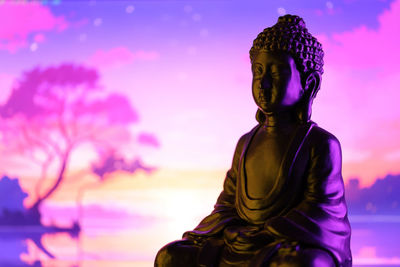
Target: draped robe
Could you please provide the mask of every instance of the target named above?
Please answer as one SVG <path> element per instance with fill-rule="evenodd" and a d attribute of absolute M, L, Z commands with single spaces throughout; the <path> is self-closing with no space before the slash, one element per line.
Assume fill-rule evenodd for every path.
<path fill-rule="evenodd" d="M 322 249 L 330 253 L 337 266 L 352 266 L 352 261 L 350 247 L 350 238 L 351 230 L 347 215 L 347 208 L 344 196 L 344 187 L 341 172 L 341 150 L 339 141 L 331 134 L 319 127 L 312 121 L 297 128 L 293 138 L 283 159 L 279 170 L 279 174 L 271 191 L 263 199 L 253 199 L 249 197 L 246 188 L 246 176 L 244 164 L 247 150 L 250 143 L 260 125 L 241 137 L 236 147 L 231 168 L 227 173 L 223 189 L 211 214 L 202 220 L 194 230 L 184 233 L 183 238 L 194 240 L 203 247 L 199 257 L 200 261 L 209 259 L 215 249 L 215 245 L 207 244 L 209 240 L 223 240 L 215 243 L 221 246 L 228 246 L 233 241 L 227 240 L 236 227 L 255 227 L 259 230 L 258 247 L 257 256 L 263 260 L 268 258 L 286 242 L 298 242 L 305 245 Z M 272 239 L 261 238 L 266 236 Z"/>

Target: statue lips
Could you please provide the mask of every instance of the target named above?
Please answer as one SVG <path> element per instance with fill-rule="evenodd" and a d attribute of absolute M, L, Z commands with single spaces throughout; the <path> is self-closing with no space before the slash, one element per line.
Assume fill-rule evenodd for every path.
<path fill-rule="evenodd" d="M 268 105 L 270 103 L 272 96 L 272 92 L 271 88 L 260 88 L 258 98 L 259 103 L 262 105 Z"/>

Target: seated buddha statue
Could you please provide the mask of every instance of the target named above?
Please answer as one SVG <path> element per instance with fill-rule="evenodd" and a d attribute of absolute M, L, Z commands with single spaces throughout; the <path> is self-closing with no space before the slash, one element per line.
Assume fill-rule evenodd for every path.
<path fill-rule="evenodd" d="M 321 44 L 308 31 L 302 18 L 292 15 L 280 16 L 276 24 L 263 30 L 254 41 L 250 51 L 252 74 L 252 96 L 258 108 L 256 115 L 258 123 L 254 128 L 239 139 L 234 153 L 232 165 L 226 176 L 223 187 L 211 214 L 204 218 L 194 230 L 185 232 L 182 240 L 171 242 L 160 249 L 155 260 L 155 266 L 315 266 L 352 266 L 350 243 L 351 228 L 347 216 L 347 208 L 344 196 L 344 187 L 341 171 L 341 147 L 336 137 L 310 120 L 312 102 L 320 88 L 323 71 L 323 52 Z"/>

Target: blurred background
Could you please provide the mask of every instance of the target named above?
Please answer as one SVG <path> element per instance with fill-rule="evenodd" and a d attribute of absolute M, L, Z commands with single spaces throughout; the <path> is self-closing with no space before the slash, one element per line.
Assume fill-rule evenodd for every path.
<path fill-rule="evenodd" d="M 45 1 L 3 1 L 0 7 L 0 266 L 152 266 L 156 251 L 166 243 L 180 238 L 183 232 L 194 228 L 203 217 L 210 213 L 221 190 L 226 171 L 229 169 L 237 140 L 254 126 L 256 107 L 251 98 L 251 76 L 248 52 L 257 34 L 277 21 L 278 16 L 290 13 L 303 17 L 310 32 L 322 42 L 325 52 L 325 70 L 321 89 L 314 103 L 312 119 L 339 138 L 343 152 L 343 171 L 352 230 L 352 249 L 355 266 L 400 266 L 400 138 L 400 111 L 399 107 L 400 61 L 400 0 L 260 1 L 219 0 L 215 1 L 84 1 L 51 0 Z"/>

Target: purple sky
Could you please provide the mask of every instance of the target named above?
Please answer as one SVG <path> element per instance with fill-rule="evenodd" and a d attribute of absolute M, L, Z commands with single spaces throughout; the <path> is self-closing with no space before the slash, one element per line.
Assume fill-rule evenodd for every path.
<path fill-rule="evenodd" d="M 345 179 L 361 177 L 361 185 L 369 185 L 378 177 L 400 172 L 400 110 L 398 106 L 400 77 L 400 54 L 397 49 L 400 42 L 400 0 L 322 0 L 276 0 L 142 1 L 113 1 L 57 0 L 21 2 L 0 0 L 0 106 L 6 102 L 12 88 L 25 73 L 38 66 L 45 68 L 67 63 L 82 64 L 99 71 L 101 84 L 106 94 L 120 94 L 128 98 L 140 118 L 130 129 L 139 142 L 131 144 L 122 137 L 114 141 L 126 144 L 123 157 L 137 153 L 146 166 L 157 166 L 160 170 L 150 177 L 141 172 L 132 179 L 128 174 L 102 184 L 101 190 L 93 190 L 84 196 L 87 203 L 106 204 L 115 209 L 119 204 L 124 210 L 169 216 L 176 221 L 162 221 L 162 226 L 138 236 L 112 237 L 116 239 L 86 239 L 86 245 L 101 251 L 110 251 L 110 241 L 114 240 L 131 255 L 132 251 L 144 251 L 152 258 L 155 250 L 175 235 L 179 237 L 183 230 L 191 228 L 199 221 L 196 216 L 208 213 L 220 189 L 224 171 L 229 167 L 238 138 L 255 126 L 256 107 L 251 96 L 251 76 L 248 52 L 256 35 L 265 28 L 274 24 L 280 14 L 291 13 L 303 17 L 310 31 L 322 42 L 326 54 L 322 87 L 314 103 L 313 120 L 336 135 L 341 140 L 344 161 L 343 172 Z M 25 191 L 33 190 L 35 182 L 31 177 L 39 173 L 31 170 L 25 161 L 20 165 L 11 165 L 12 157 L 0 146 L 0 172 L 20 179 Z M 72 177 L 81 166 L 87 168 L 96 156 L 89 148 L 84 147 L 73 155 L 69 173 Z M 57 205 L 75 205 L 73 193 L 77 191 L 77 182 L 70 179 L 52 200 Z M 371 259 L 380 255 L 375 247 L 367 245 L 354 251 L 355 259 Z M 367 231 L 353 231 L 353 242 L 365 243 Z M 48 209 L 48 220 L 59 216 Z M 99 253 L 105 257 L 110 254 Z"/>
<path fill-rule="evenodd" d="M 0 25 L 9 25 L 0 29 L 0 102 L 6 101 L 12 85 L 24 72 L 36 66 L 60 65 L 65 62 L 81 63 L 98 68 L 101 75 L 101 83 L 107 91 L 127 95 L 140 116 L 140 122 L 132 127 L 133 132 L 147 131 L 155 134 L 159 139 L 161 146 L 159 150 L 141 148 L 147 163 L 162 167 L 188 169 L 226 169 L 230 164 L 235 144 L 239 137 L 255 125 L 254 115 L 256 110 L 250 91 L 251 77 L 248 53 L 253 40 L 259 32 L 275 23 L 280 14 L 288 13 L 297 14 L 303 17 L 311 33 L 317 36 L 323 44 L 326 54 L 322 88 L 315 102 L 313 119 L 323 127 L 334 133 L 342 143 L 345 178 L 360 176 L 364 184 L 369 184 L 372 179 L 390 172 L 400 173 L 400 140 L 400 109 L 396 106 L 399 98 L 398 87 L 400 80 L 400 54 L 397 50 L 400 32 L 400 1 L 372 1 L 352 0 L 330 1 L 287 1 L 223 1 L 50 1 L 13 4 L 9 1 L 0 4 Z"/>

